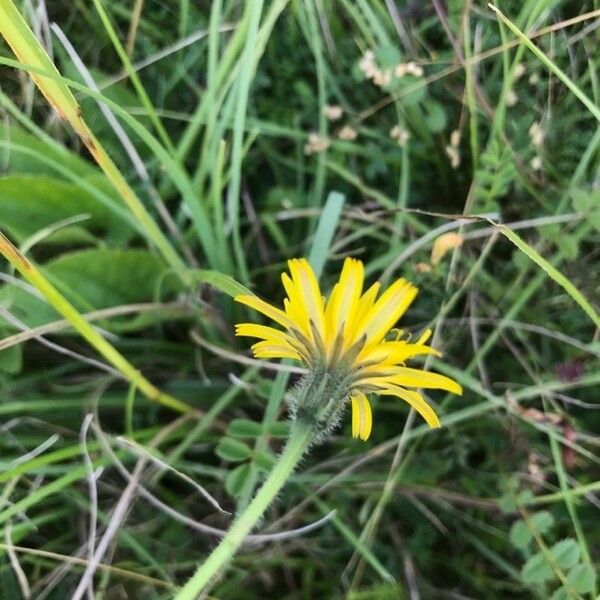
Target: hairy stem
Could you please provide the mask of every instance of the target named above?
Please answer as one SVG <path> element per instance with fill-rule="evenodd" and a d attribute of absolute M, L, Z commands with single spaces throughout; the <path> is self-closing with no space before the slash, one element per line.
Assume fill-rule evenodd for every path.
<path fill-rule="evenodd" d="M 295 422 L 286 445 L 278 461 L 265 482 L 244 512 L 237 518 L 224 538 L 197 570 L 175 597 L 175 600 L 195 600 L 200 592 L 204 589 L 211 579 L 226 566 L 242 543 L 286 482 L 306 450 L 313 435 L 313 427 L 301 422 Z"/>

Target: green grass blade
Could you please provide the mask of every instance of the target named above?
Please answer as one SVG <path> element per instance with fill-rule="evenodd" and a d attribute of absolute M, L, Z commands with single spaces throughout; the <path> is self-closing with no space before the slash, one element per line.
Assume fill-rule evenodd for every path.
<path fill-rule="evenodd" d="M 562 287 L 584 311 L 590 317 L 597 327 L 600 327 L 600 317 L 593 307 L 580 291 L 557 269 L 537 252 L 533 247 L 528 244 L 512 230 L 505 226 L 497 224 L 492 222 L 504 236 L 508 239 L 543 270 L 547 273 L 549 277 Z"/>
<path fill-rule="evenodd" d="M 600 121 L 600 108 L 583 92 L 579 86 L 572 81 L 568 76 L 513 23 L 493 4 L 487 4 L 495 12 L 498 17 L 523 43 L 552 73 L 565 84 L 565 85 L 584 105 L 597 120 Z"/>
<path fill-rule="evenodd" d="M 317 226 L 308 259 L 313 268 L 318 278 L 322 273 L 333 238 L 336 229 L 344 206 L 345 198 L 341 193 L 333 191 L 329 194 Z"/>

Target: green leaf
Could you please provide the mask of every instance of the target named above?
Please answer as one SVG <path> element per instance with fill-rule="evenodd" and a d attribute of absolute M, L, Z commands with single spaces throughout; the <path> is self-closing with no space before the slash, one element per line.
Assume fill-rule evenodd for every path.
<path fill-rule="evenodd" d="M 549 530 L 555 522 L 552 516 L 548 511 L 541 511 L 532 515 L 530 521 L 529 525 L 524 521 L 520 520 L 515 522 L 511 528 L 510 533 L 510 539 L 514 546 L 520 549 L 524 549 L 529 545 L 533 538 L 533 534 L 532 529 L 542 535 Z"/>
<path fill-rule="evenodd" d="M 444 130 L 446 126 L 446 113 L 442 104 L 432 100 L 430 100 L 424 103 L 425 114 L 425 122 L 427 127 L 431 133 L 438 133 Z"/>
<path fill-rule="evenodd" d="M 225 489 L 234 498 L 238 497 L 242 492 L 245 486 L 245 483 L 251 472 L 251 468 L 250 464 L 246 463 L 236 467 L 231 471 L 228 474 L 225 481 Z"/>
<path fill-rule="evenodd" d="M 546 511 L 541 511 L 532 515 L 531 520 L 532 526 L 536 529 L 538 533 L 543 534 L 550 530 L 550 529 L 554 524 L 554 518 L 550 512 Z"/>
<path fill-rule="evenodd" d="M 56 164 L 61 168 L 70 171 L 75 175 L 81 177 L 88 177 L 95 173 L 101 176 L 100 172 L 94 164 L 71 151 L 61 144 L 41 140 L 37 137 L 25 131 L 11 121 L 10 125 L 0 124 L 0 162 L 7 173 L 41 176 L 57 177 L 58 173 L 56 168 L 50 165 Z"/>
<path fill-rule="evenodd" d="M 576 564 L 569 572 L 567 576 L 566 587 L 583 594 L 590 593 L 594 590 L 596 582 L 596 573 L 592 566 L 588 564 Z"/>
<path fill-rule="evenodd" d="M 243 294 L 254 295 L 251 291 L 232 277 L 213 270 L 196 270 L 191 272 L 191 276 L 196 282 L 210 285 L 218 289 L 228 295 L 234 297 L 239 294 Z"/>
<path fill-rule="evenodd" d="M 257 467 L 263 471 L 268 472 L 272 469 L 276 462 L 276 458 L 274 454 L 268 450 L 264 451 L 256 452 L 254 456 L 254 462 Z"/>
<path fill-rule="evenodd" d="M 600 232 L 600 209 L 593 211 L 588 214 L 587 217 L 588 222 L 596 229 L 596 231 Z"/>
<path fill-rule="evenodd" d="M 556 543 L 550 550 L 551 555 L 561 569 L 566 570 L 574 566 L 579 561 L 580 555 L 580 549 L 576 541 L 569 538 Z"/>
<path fill-rule="evenodd" d="M 519 549 L 523 549 L 527 547 L 531 541 L 533 536 L 527 525 L 524 521 L 520 520 L 515 522 L 511 527 L 509 536 L 512 544 Z"/>
<path fill-rule="evenodd" d="M 35 176 L 10 176 L 0 178 L 0 223 L 20 244 L 31 236 L 62 221 L 82 215 L 88 217 L 78 223 L 78 227 L 101 234 L 109 242 L 125 243 L 133 233 L 128 223 L 117 214 L 111 211 L 110 205 L 103 205 L 98 199 L 79 185 L 47 177 Z M 105 203 L 117 202 L 105 195 Z"/>
<path fill-rule="evenodd" d="M 549 563 L 541 552 L 538 552 L 527 561 L 522 568 L 521 573 L 523 580 L 526 584 L 539 584 L 554 578 L 554 574 Z"/>
<path fill-rule="evenodd" d="M 276 422 L 270 424 L 267 430 L 270 436 L 276 438 L 284 439 L 288 437 L 290 428 L 289 423 L 280 421 Z"/>
<path fill-rule="evenodd" d="M 261 435 L 263 431 L 263 426 L 259 423 L 249 419 L 239 418 L 231 421 L 226 431 L 227 435 L 234 437 L 249 437 L 253 438 Z"/>
<path fill-rule="evenodd" d="M 19 345 L 0 350 L 0 371 L 1 371 L 10 375 L 15 375 L 21 371 L 23 362 L 22 359 L 22 347 Z M 4 332 L 0 330 L 1 337 L 4 337 Z"/>
<path fill-rule="evenodd" d="M 559 248 L 564 254 L 567 260 L 574 260 L 577 258 L 579 251 L 578 244 L 574 237 L 567 235 L 562 235 L 557 238 L 557 244 Z"/>
<path fill-rule="evenodd" d="M 173 277 L 164 277 L 168 272 L 162 259 L 146 250 L 91 249 L 65 254 L 49 263 L 44 269 L 45 273 L 69 299 L 84 310 L 91 307 L 100 308 L 132 303 L 155 300 L 180 289 L 178 281 Z"/>
<path fill-rule="evenodd" d="M 215 451 L 219 457 L 225 460 L 235 462 L 245 460 L 251 455 L 252 451 L 248 445 L 238 440 L 228 437 L 223 437 L 218 444 Z"/>
<path fill-rule="evenodd" d="M 345 202 L 345 197 L 338 192 L 332 191 L 328 196 L 320 217 L 312 244 L 308 259 L 318 279 L 321 274 L 327 258 L 332 240 Z"/>
<path fill-rule="evenodd" d="M 516 500 L 517 506 L 526 505 L 530 504 L 534 499 L 534 495 L 530 489 L 526 489 L 520 491 L 517 495 Z"/>
<path fill-rule="evenodd" d="M 563 587 L 559 587 L 552 595 L 549 600 L 568 600 L 569 596 L 567 591 L 568 590 Z"/>
<path fill-rule="evenodd" d="M 574 210 L 578 212 L 585 213 L 592 209 L 597 207 L 598 203 L 598 198 L 594 199 L 591 194 L 583 190 L 579 189 L 573 189 L 571 193 L 572 202 Z"/>

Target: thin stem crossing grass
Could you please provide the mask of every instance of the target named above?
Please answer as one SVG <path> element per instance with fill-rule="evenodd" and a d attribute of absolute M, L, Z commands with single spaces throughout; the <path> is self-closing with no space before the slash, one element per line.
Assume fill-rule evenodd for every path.
<path fill-rule="evenodd" d="M 192 407 L 168 394 L 161 391 L 140 374 L 138 370 L 126 359 L 91 325 L 83 318 L 79 312 L 33 264 L 0 232 L 0 252 L 21 274 L 25 279 L 41 292 L 50 304 L 71 323 L 78 332 L 131 382 L 137 386 L 148 398 L 179 412 L 189 412 Z"/>
<path fill-rule="evenodd" d="M 262 486 L 248 506 L 237 518 L 232 526 L 216 548 L 202 564 L 181 590 L 177 594 L 174 600 L 194 600 L 204 590 L 211 580 L 225 567 L 241 544 L 279 492 L 304 454 L 314 434 L 311 427 L 298 424 L 293 430 L 285 447 L 275 466 Z"/>

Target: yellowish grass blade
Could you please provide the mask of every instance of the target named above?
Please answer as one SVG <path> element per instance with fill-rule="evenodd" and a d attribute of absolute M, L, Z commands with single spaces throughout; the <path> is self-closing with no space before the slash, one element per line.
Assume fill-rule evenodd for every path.
<path fill-rule="evenodd" d="M 51 60 L 11 0 L 0 0 L 0 33 L 7 42 L 20 62 L 26 65 L 46 72 L 54 77 L 49 77 L 30 71 L 31 77 L 44 96 L 63 120 L 71 125 L 127 206 L 138 220 L 150 240 L 158 249 L 166 261 L 187 285 L 191 282 L 184 262 L 161 231 L 101 144 L 94 135 L 83 118 L 79 104 L 69 89 L 60 79 L 60 74 Z"/>
<path fill-rule="evenodd" d="M 77 310 L 48 280 L 34 264 L 30 261 L 0 232 L 0 252 L 19 272 L 29 283 L 33 285 L 60 314 L 64 316 L 83 337 L 107 360 L 113 365 L 133 384 L 151 400 L 158 402 L 178 412 L 189 412 L 193 407 L 172 396 L 162 392 L 150 382 L 124 357 L 104 338 L 93 328 Z"/>

